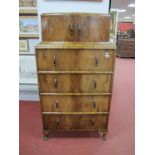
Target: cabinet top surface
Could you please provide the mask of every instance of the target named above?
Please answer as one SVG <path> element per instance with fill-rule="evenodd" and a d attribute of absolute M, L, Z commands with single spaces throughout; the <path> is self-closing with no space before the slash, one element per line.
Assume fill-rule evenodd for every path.
<path fill-rule="evenodd" d="M 110 14 L 96 13 L 85 13 L 79 12 L 81 13 L 77 12 L 79 13 L 74 12 L 70 13 L 65 13 L 59 12 L 57 13 L 44 13 L 40 15 L 43 16 L 47 16 L 60 15 L 81 15 L 79 16 L 85 15 L 98 16 L 110 16 Z"/>
<path fill-rule="evenodd" d="M 105 42 L 42 42 L 35 46 L 36 49 L 116 49 L 116 45 L 108 42 L 107 43 Z"/>

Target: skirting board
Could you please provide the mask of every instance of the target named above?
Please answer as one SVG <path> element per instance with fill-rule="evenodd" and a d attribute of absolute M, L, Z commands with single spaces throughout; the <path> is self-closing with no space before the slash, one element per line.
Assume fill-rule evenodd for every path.
<path fill-rule="evenodd" d="M 19 90 L 19 100 L 23 100 L 34 101 L 39 101 L 39 97 L 38 86 L 36 85 L 26 85 L 22 84 L 22 86 L 20 83 Z"/>

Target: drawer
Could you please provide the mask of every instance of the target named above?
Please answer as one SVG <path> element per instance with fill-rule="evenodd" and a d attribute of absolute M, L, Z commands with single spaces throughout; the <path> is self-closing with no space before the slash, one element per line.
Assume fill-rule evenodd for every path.
<path fill-rule="evenodd" d="M 110 50 L 56 50 L 52 49 L 46 50 L 42 50 L 38 49 L 36 53 L 37 57 L 37 66 L 39 71 L 45 71 L 43 70 L 50 71 L 70 71 L 68 70 L 77 71 L 113 71 L 113 63 L 114 51 Z"/>
<path fill-rule="evenodd" d="M 85 115 L 87 114 L 79 115 L 71 115 L 63 114 L 65 115 L 57 114 L 59 115 L 53 114 L 55 115 L 51 114 L 53 115 L 43 115 L 43 125 L 45 130 L 51 130 L 49 129 L 58 130 L 85 130 L 102 129 L 106 129 L 107 125 L 107 121 L 108 115 L 104 115 L 100 114 L 96 115 Z"/>
<path fill-rule="evenodd" d="M 111 88 L 111 83 L 112 75 L 110 74 L 39 74 L 40 92 L 43 93 L 99 93 L 110 92 Z"/>
<path fill-rule="evenodd" d="M 109 105 L 110 101 L 110 96 L 90 96 L 58 96 L 53 95 L 51 96 L 47 96 L 43 95 L 42 97 L 41 95 L 42 107 L 44 112 L 108 112 Z"/>

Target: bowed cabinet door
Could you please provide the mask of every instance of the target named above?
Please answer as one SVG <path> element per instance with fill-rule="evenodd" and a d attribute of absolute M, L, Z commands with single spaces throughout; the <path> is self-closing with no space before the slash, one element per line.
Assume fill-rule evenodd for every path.
<path fill-rule="evenodd" d="M 49 14 L 43 14 L 41 17 L 42 36 L 42 40 L 45 41 L 74 41 L 75 39 L 75 16 L 70 14 L 53 14 L 47 15 Z"/>
<path fill-rule="evenodd" d="M 76 34 L 75 32 L 76 37 L 76 41 L 81 41 L 96 42 L 100 42 L 105 41 L 103 42 L 109 41 L 110 25 L 110 17 L 109 15 L 95 14 L 79 14 L 81 15 L 76 15 Z"/>

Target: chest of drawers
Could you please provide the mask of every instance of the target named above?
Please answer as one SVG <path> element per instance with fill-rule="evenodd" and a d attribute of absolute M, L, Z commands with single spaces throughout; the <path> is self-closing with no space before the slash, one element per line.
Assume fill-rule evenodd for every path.
<path fill-rule="evenodd" d="M 112 85 L 114 69 L 115 57 L 115 46 L 107 43 L 75 42 L 43 42 L 36 46 L 36 60 L 38 76 L 39 92 L 40 96 L 44 135 L 46 139 L 49 132 L 54 131 L 83 131 L 87 130 L 96 131 L 101 131 L 102 135 L 106 133 L 108 129 L 108 123 L 110 108 L 110 103 L 112 92 Z"/>
<path fill-rule="evenodd" d="M 53 131 L 100 131 L 103 137 L 108 130 L 108 124 L 110 108 L 110 103 L 112 92 L 112 86 L 115 58 L 115 46 L 109 43 L 110 19 L 110 15 L 99 14 L 77 13 L 58 13 L 54 14 L 41 14 L 41 22 L 42 42 L 36 46 L 36 59 L 38 78 L 40 101 L 42 117 L 44 139 L 46 140 L 49 133 Z"/>

